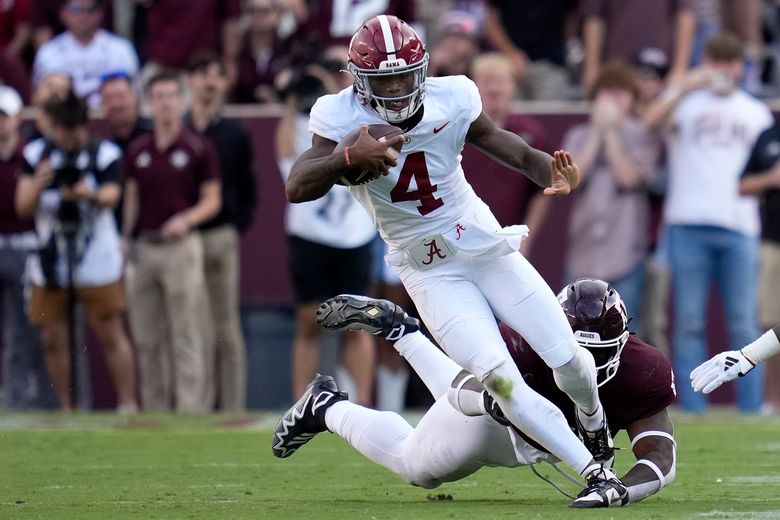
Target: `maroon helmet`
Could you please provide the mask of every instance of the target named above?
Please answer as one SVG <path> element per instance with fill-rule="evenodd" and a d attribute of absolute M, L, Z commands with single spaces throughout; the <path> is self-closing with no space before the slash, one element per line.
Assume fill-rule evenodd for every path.
<path fill-rule="evenodd" d="M 391 123 L 397 123 L 405 120 L 414 115 L 422 105 L 425 93 L 425 80 L 429 57 L 421 40 L 411 26 L 394 16 L 386 15 L 379 15 L 364 22 L 354 35 L 350 43 L 348 69 L 353 77 L 357 94 L 363 103 L 374 110 L 385 120 Z M 375 92 L 377 85 L 396 78 L 398 95 L 390 96 L 380 96 Z"/>
<path fill-rule="evenodd" d="M 628 324 L 629 319 L 622 299 L 616 290 L 605 281 L 593 278 L 581 278 L 565 287 L 558 295 L 558 299 L 573 330 L 578 344 L 592 352 L 596 363 L 598 375 L 598 387 L 602 385 L 614 377 L 619 367 L 621 353 L 629 337 Z"/>

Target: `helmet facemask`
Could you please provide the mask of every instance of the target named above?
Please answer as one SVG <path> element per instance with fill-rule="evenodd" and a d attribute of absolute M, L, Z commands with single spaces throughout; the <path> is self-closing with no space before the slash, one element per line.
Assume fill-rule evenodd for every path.
<path fill-rule="evenodd" d="M 348 68 L 353 77 L 358 96 L 365 105 L 370 107 L 383 119 L 392 124 L 403 122 L 413 116 L 422 105 L 425 95 L 425 80 L 427 72 L 429 58 L 427 52 L 419 62 L 407 67 L 405 60 L 401 59 L 390 62 L 382 62 L 378 70 L 370 69 L 360 69 L 352 62 L 348 63 Z M 397 75 L 403 75 L 403 78 L 398 80 L 404 82 L 408 81 L 410 85 L 410 90 L 402 95 L 393 97 L 377 95 L 371 85 L 371 80 L 387 79 Z M 393 104 L 406 104 L 394 110 Z M 392 63 L 392 67 L 387 64 Z"/>
<path fill-rule="evenodd" d="M 577 342 L 582 347 L 587 349 L 593 356 L 596 364 L 597 376 L 597 386 L 601 387 L 615 376 L 618 370 L 622 351 L 626 344 L 629 337 L 629 331 L 625 330 L 621 335 L 616 338 L 602 341 L 598 333 L 579 330 L 573 331 Z"/>

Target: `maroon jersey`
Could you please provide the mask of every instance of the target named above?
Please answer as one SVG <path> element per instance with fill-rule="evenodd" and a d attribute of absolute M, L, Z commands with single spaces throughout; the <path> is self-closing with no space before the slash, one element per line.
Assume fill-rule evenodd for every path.
<path fill-rule="evenodd" d="M 466 146 L 463 151 L 461 164 L 467 180 L 479 197 L 489 206 L 501 225 L 505 226 L 524 223 L 532 198 L 542 191 L 533 181 L 494 161 L 488 160 L 484 154 L 471 146 Z M 545 131 L 538 122 L 529 116 L 515 115 L 508 120 L 505 129 L 519 135 L 532 147 L 543 150 L 547 149 Z M 495 187 L 501 185 L 501 190 Z"/>
<path fill-rule="evenodd" d="M 659 350 L 645 343 L 635 335 L 631 334 L 622 352 L 620 365 L 615 376 L 599 388 L 599 396 L 605 412 L 611 433 L 614 437 L 620 430 L 624 430 L 634 422 L 653 416 L 671 405 L 675 398 L 674 379 L 671 364 Z M 523 340 L 518 333 L 502 323 L 499 328 L 513 359 L 523 375 L 525 382 L 533 389 L 556 405 L 563 413 L 572 429 L 576 430 L 575 419 L 575 406 L 565 393 L 558 388 L 554 380 L 552 371 L 544 362 Z"/>
<path fill-rule="evenodd" d="M 146 48 L 149 59 L 164 66 L 179 69 L 184 68 L 192 55 L 200 51 L 221 51 L 221 39 L 222 23 L 232 19 L 237 19 L 240 15 L 240 0 L 156 0 L 151 3 L 148 14 L 148 31 Z"/>
<path fill-rule="evenodd" d="M 220 176 L 216 153 L 211 142 L 207 139 L 199 136 L 184 126 L 179 136 L 169 147 L 159 151 L 155 145 L 153 132 L 142 135 L 130 144 L 125 157 L 125 171 L 127 178 L 136 179 L 140 204 L 137 225 L 137 231 L 157 231 L 172 216 L 193 206 L 198 202 L 200 195 L 200 187 L 204 182 L 218 180 Z"/>
<path fill-rule="evenodd" d="M 23 164 L 22 146 L 6 160 L 0 159 L 0 234 L 13 234 L 26 232 L 34 230 L 34 224 L 32 219 L 21 219 L 16 213 L 14 200 L 17 180 Z"/>

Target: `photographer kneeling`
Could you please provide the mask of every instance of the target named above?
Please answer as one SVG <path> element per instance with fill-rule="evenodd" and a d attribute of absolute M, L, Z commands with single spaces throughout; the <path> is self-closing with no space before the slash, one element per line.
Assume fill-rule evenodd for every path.
<path fill-rule="evenodd" d="M 34 216 L 39 245 L 38 253 L 30 256 L 27 275 L 33 286 L 29 313 L 31 323 L 41 327 L 47 366 L 59 400 L 65 410 L 75 406 L 71 398 L 71 360 L 69 349 L 72 321 L 68 319 L 71 293 L 84 304 L 89 322 L 101 344 L 118 393 L 118 410 L 129 412 L 137 410 L 133 353 L 121 321 L 125 303 L 121 282 L 123 257 L 113 210 L 121 196 L 120 149 L 108 141 L 92 139 L 89 132 L 86 103 L 71 92 L 66 99 L 52 101 L 43 107 L 52 122 L 51 138 L 34 140 L 24 148 L 22 170 L 16 193 L 16 210 L 22 216 Z"/>

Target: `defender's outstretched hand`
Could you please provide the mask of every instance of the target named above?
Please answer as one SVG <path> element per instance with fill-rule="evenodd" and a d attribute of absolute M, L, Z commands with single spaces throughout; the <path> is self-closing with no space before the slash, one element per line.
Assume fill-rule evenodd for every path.
<path fill-rule="evenodd" d="M 551 186 L 544 189 L 543 193 L 546 195 L 566 196 L 578 186 L 580 179 L 579 169 L 568 151 L 559 150 L 554 152 L 553 158 L 551 162 Z"/>
<path fill-rule="evenodd" d="M 691 384 L 694 391 L 708 394 L 726 382 L 731 381 L 747 374 L 755 365 L 743 355 L 741 351 L 728 351 L 722 352 L 695 368 L 690 374 Z"/>

